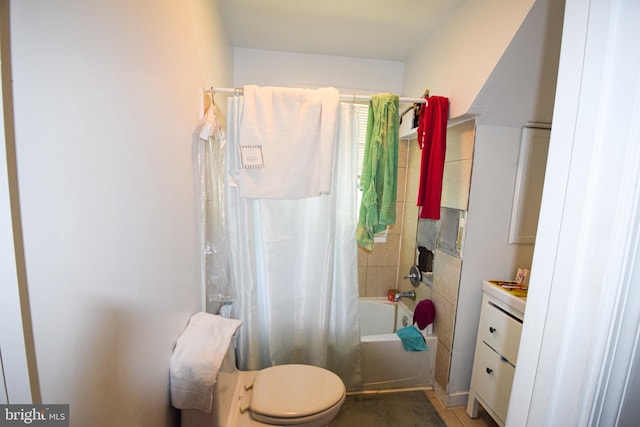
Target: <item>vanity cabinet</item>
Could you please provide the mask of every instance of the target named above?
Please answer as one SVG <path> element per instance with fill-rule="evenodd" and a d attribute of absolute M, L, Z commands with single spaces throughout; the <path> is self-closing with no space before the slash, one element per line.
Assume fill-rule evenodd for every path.
<path fill-rule="evenodd" d="M 471 418 L 477 417 L 478 404 L 482 405 L 485 409 L 499 425 L 504 426 L 506 418 L 522 328 L 526 298 L 518 297 L 507 291 L 485 280 L 483 284 L 483 298 L 472 374 L 471 385 L 467 407 L 467 412 Z"/>

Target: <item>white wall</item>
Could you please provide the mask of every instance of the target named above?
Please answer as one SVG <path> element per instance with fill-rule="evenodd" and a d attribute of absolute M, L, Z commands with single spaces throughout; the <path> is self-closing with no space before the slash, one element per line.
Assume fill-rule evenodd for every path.
<path fill-rule="evenodd" d="M 514 245 L 508 243 L 509 228 L 520 144 L 514 142 L 520 140 L 522 129 L 497 126 L 477 125 L 476 130 L 472 179 L 464 252 L 464 258 L 458 297 L 458 304 L 449 383 L 449 391 L 453 394 L 469 391 L 482 297 L 481 282 L 487 279 L 512 279 L 518 267 L 530 268 L 533 254 L 533 245 Z"/>
<path fill-rule="evenodd" d="M 469 107 L 468 113 L 477 114 L 479 123 L 509 127 L 520 127 L 527 121 L 551 123 L 552 118 L 558 67 L 564 8 L 564 0 L 537 0 L 485 84 L 478 95 Z"/>
<path fill-rule="evenodd" d="M 216 9 L 218 3 L 199 0 L 180 2 L 165 0 L 112 1 L 56 0 L 44 2 L 11 2 L 11 27 L 17 161 L 28 287 L 42 400 L 46 403 L 70 403 L 72 425 L 110 426 L 119 425 L 175 425 L 169 402 L 168 365 L 174 344 L 190 315 L 202 308 L 198 247 L 197 206 L 194 192 L 191 132 L 197 122 L 201 87 L 214 83 L 231 84 L 232 54 Z"/>
<path fill-rule="evenodd" d="M 450 100 L 450 117 L 455 118 L 467 113 L 470 106 L 487 80 L 532 6 L 534 0 L 515 0 L 506 2 L 501 0 L 467 1 L 456 13 L 452 19 L 438 35 L 430 40 L 405 63 L 404 93 L 421 94 L 427 88 L 431 90 L 431 95 L 447 96 Z"/>
<path fill-rule="evenodd" d="M 343 92 L 368 94 L 372 93 L 389 92 L 402 95 L 404 65 L 400 62 L 365 59 L 323 55 L 290 53 L 240 48 L 235 48 L 234 53 L 234 86 L 253 84 L 268 86 L 299 87 L 315 87 L 330 86 L 335 87 Z"/>

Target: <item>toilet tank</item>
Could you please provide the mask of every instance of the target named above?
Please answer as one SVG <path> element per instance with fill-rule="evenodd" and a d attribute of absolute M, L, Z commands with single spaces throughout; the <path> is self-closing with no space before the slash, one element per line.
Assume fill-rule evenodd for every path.
<path fill-rule="evenodd" d="M 236 366 L 235 349 L 235 336 L 226 353 L 221 366 L 213 392 L 213 403 L 211 413 L 204 413 L 198 410 L 192 409 L 181 411 L 181 427 L 227 427 L 230 413 L 237 384 L 239 380 L 239 373 Z"/>
<path fill-rule="evenodd" d="M 213 411 L 215 411 L 215 418 L 217 422 L 214 426 L 224 426 L 229 415 L 237 382 L 239 378 L 236 362 L 235 343 L 235 336 L 228 349 L 218 374 L 218 378 L 214 390 Z"/>

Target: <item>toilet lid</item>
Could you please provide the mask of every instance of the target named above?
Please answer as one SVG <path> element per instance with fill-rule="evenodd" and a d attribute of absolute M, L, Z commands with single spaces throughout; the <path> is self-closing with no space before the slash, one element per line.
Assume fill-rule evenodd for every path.
<path fill-rule="evenodd" d="M 271 367 L 258 371 L 255 378 L 251 400 L 251 411 L 272 417 L 287 418 L 303 417 L 323 411 L 331 407 L 341 400 L 346 391 L 343 383 L 337 375 L 323 368 L 305 365 L 290 364 Z"/>

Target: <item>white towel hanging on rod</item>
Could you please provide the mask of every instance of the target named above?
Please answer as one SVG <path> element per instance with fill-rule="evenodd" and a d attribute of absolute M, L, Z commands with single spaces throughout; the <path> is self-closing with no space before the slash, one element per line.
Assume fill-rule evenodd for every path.
<path fill-rule="evenodd" d="M 371 95 L 344 94 L 340 94 L 340 101 L 350 102 L 367 102 L 371 100 Z M 240 88 L 213 88 L 209 89 L 202 89 L 208 93 L 231 94 L 238 95 L 242 95 L 244 89 Z M 426 100 L 423 98 L 413 98 L 399 97 L 399 103 L 411 103 L 413 104 L 426 103 Z"/>

